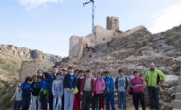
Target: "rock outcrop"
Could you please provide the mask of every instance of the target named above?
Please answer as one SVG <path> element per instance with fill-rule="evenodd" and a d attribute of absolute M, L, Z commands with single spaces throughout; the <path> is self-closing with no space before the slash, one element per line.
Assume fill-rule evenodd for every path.
<path fill-rule="evenodd" d="M 34 50 L 27 48 L 22 47 L 18 47 L 11 45 L 0 45 L 0 52 L 1 52 L 15 56 L 21 59 L 32 60 L 32 59 L 37 60 L 43 60 L 53 62 L 61 61 L 62 59 L 63 58 L 57 55 L 48 54 L 44 53 L 43 52 L 36 49 Z"/>

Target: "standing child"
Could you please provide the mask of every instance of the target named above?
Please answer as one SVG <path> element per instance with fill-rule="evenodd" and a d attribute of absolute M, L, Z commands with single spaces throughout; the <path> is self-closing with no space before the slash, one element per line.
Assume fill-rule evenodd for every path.
<path fill-rule="evenodd" d="M 133 100 L 135 101 L 134 106 L 135 104 L 135 109 L 138 110 L 139 106 L 139 102 L 140 102 L 142 106 L 142 110 L 145 110 L 145 106 L 144 93 L 144 88 L 146 85 L 146 83 L 144 79 L 140 77 L 140 74 L 136 71 L 134 71 L 135 78 L 132 79 L 130 83 L 130 86 L 133 90 Z"/>
<path fill-rule="evenodd" d="M 21 87 L 21 82 L 20 81 L 16 81 L 16 89 L 14 94 L 12 98 L 11 99 L 12 102 L 15 98 L 15 100 L 13 108 L 15 110 L 20 110 L 22 97 L 21 94 L 20 85 Z"/>
<path fill-rule="evenodd" d="M 61 78 L 63 84 L 65 76 L 66 74 L 67 76 L 67 71 L 69 71 L 65 68 L 63 68 L 62 71 L 61 77 L 60 80 Z M 62 110 L 64 110 L 64 93 L 62 96 Z M 63 88 L 63 94 L 64 92 L 64 86 Z"/>
<path fill-rule="evenodd" d="M 86 73 L 86 79 L 85 77 L 82 81 L 81 88 L 82 101 L 82 105 L 81 110 L 89 110 L 90 106 L 91 96 L 94 96 L 95 86 L 94 80 L 95 79 L 91 78 L 91 74 L 90 70 L 87 70 Z"/>
<path fill-rule="evenodd" d="M 94 96 L 92 96 L 91 102 L 91 106 L 93 110 L 96 110 L 94 109 L 99 107 L 97 106 L 96 106 L 98 102 L 97 103 L 95 92 L 94 90 Z M 94 80 L 95 82 L 97 78 L 97 72 L 93 72 L 93 76 L 92 77 Z"/>
<path fill-rule="evenodd" d="M 56 81 L 56 75 L 58 71 L 58 70 L 57 66 L 54 66 L 53 69 L 53 73 L 50 74 L 47 80 L 48 84 L 48 92 L 49 98 L 48 96 L 49 106 L 49 110 L 53 110 L 52 103 L 53 105 L 53 101 L 52 88 L 52 84 L 55 79 Z"/>
<path fill-rule="evenodd" d="M 128 82 L 126 77 L 124 75 L 124 71 L 120 69 L 119 68 L 118 72 L 120 76 L 116 78 L 116 80 L 115 85 L 118 92 L 118 110 L 122 110 L 122 103 L 123 105 L 123 110 L 126 110 L 126 91 L 128 86 Z"/>
<path fill-rule="evenodd" d="M 73 90 L 76 88 L 77 84 L 77 79 L 74 74 L 73 67 L 69 67 L 68 70 L 69 70 L 69 74 L 66 75 L 64 79 L 64 95 L 65 99 L 64 102 L 65 100 L 64 106 L 64 110 L 73 110 L 73 106 L 74 98 Z"/>
<path fill-rule="evenodd" d="M 60 79 L 61 76 L 60 75 L 62 74 L 58 73 L 56 75 L 56 80 L 54 80 L 52 85 L 52 89 L 53 99 L 54 97 L 53 102 L 53 110 L 56 110 L 56 103 L 58 99 L 58 110 L 62 110 L 62 106 L 61 108 L 62 104 L 62 101 L 61 101 L 63 93 L 63 84 L 61 80 Z"/>
<path fill-rule="evenodd" d="M 40 91 L 40 82 L 37 81 L 37 75 L 35 75 L 32 77 L 33 81 L 31 85 L 30 85 L 32 92 L 32 101 L 31 110 L 35 110 L 35 107 L 37 100 L 38 102 L 38 110 L 40 110 L 41 104 L 40 106 L 40 101 L 38 101 L 38 96 Z"/>
<path fill-rule="evenodd" d="M 81 98 L 80 91 L 82 79 L 84 78 L 84 71 L 80 70 L 79 69 L 79 73 L 77 74 L 79 74 L 79 78 L 77 79 L 77 83 L 78 93 L 74 96 L 77 98 L 74 99 L 74 103 L 73 110 L 80 110 L 80 106 Z"/>
<path fill-rule="evenodd" d="M 50 75 L 46 72 L 43 73 L 43 78 L 40 83 L 40 98 L 41 106 L 41 110 L 47 110 L 48 95 L 48 88 L 47 79 L 49 76 Z"/>
<path fill-rule="evenodd" d="M 95 82 L 95 91 L 96 95 L 95 93 L 95 99 L 96 101 L 94 102 L 99 102 L 95 104 L 97 105 L 95 106 L 98 107 L 98 103 L 100 103 L 99 104 L 99 110 L 103 109 L 101 106 L 102 98 L 103 100 L 103 95 L 105 88 L 105 84 L 104 80 L 103 80 L 100 72 L 97 73 L 97 78 Z M 95 108 L 92 109 L 95 110 Z M 99 101 L 98 100 L 99 98 Z"/>
<path fill-rule="evenodd" d="M 25 82 L 21 84 L 22 96 L 22 110 L 29 110 L 30 103 L 31 97 L 30 84 L 32 80 L 32 78 L 28 76 L 28 77 L 25 78 Z"/>
<path fill-rule="evenodd" d="M 112 110 L 115 110 L 114 99 L 114 80 L 111 76 L 110 78 L 110 74 L 109 71 L 105 71 L 105 76 L 106 76 L 104 80 L 106 85 L 106 110 L 110 110 L 110 101 L 111 103 Z"/>

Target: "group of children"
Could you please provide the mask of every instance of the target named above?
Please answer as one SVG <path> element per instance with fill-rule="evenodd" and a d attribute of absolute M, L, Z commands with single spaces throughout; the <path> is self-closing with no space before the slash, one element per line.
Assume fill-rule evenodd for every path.
<path fill-rule="evenodd" d="M 118 70 L 119 76 L 114 80 L 110 75 L 110 71 L 104 71 L 103 73 L 97 72 L 92 73 L 90 70 L 83 71 L 81 70 L 73 70 L 73 67 L 69 67 L 68 70 L 65 68 L 57 68 L 55 65 L 53 68 L 53 73 L 50 74 L 41 70 L 38 70 L 37 74 L 32 77 L 26 77 L 25 82 L 21 83 L 20 81 L 16 81 L 16 85 L 17 85 L 15 93 L 11 100 L 15 99 L 14 110 L 19 110 L 21 106 L 23 110 L 29 110 L 31 100 L 31 110 L 56 110 L 57 105 L 59 110 L 88 110 L 92 107 L 92 110 L 102 110 L 106 107 L 106 110 L 115 110 L 114 97 L 114 88 L 115 86 L 118 93 L 118 110 L 126 110 L 126 99 L 127 91 L 129 84 L 127 79 L 124 75 L 124 71 L 120 69 Z M 138 103 L 135 103 L 136 101 L 139 102 L 141 96 L 141 102 L 143 110 L 145 110 L 144 99 L 144 89 L 145 83 L 143 78 L 139 79 L 140 80 L 134 79 L 138 77 L 139 73 L 135 71 L 135 76 L 130 82 L 130 86 L 133 90 L 134 98 L 133 102 L 136 110 L 138 110 Z"/>

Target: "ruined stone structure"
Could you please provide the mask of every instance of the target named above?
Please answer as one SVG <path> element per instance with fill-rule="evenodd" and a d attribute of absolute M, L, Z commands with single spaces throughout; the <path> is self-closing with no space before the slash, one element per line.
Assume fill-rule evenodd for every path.
<path fill-rule="evenodd" d="M 95 26 L 94 29 L 95 30 L 94 34 L 90 34 L 84 37 L 76 36 L 74 35 L 70 37 L 69 42 L 69 56 L 72 62 L 75 62 L 84 56 L 88 52 L 94 51 L 94 47 L 97 45 L 110 42 L 113 39 L 119 38 L 123 38 L 127 37 L 132 34 L 139 30 L 142 30 L 147 29 L 143 26 L 139 26 L 125 32 L 121 32 L 119 29 L 119 19 L 116 17 L 107 17 L 107 29 L 102 28 L 104 27 L 99 26 Z"/>
<path fill-rule="evenodd" d="M 115 17 L 107 17 L 107 22 L 106 29 L 109 30 L 119 30 L 119 18 Z"/>
<path fill-rule="evenodd" d="M 95 31 L 94 34 L 90 34 L 84 37 L 76 36 L 74 36 L 74 35 L 70 37 L 69 42 L 69 57 L 72 59 L 70 60 L 76 61 L 76 60 L 81 58 L 86 52 L 91 50 L 94 47 L 99 44 L 105 43 L 111 41 L 112 39 L 117 37 L 121 35 L 122 33 L 123 32 L 119 31 L 119 18 L 115 17 L 107 17 L 107 29 L 102 28 L 104 27 L 98 26 L 96 25 L 94 28 Z"/>
<path fill-rule="evenodd" d="M 44 62 L 40 61 L 35 61 L 37 60 L 33 61 L 23 61 L 21 67 L 21 69 L 19 75 L 19 79 L 20 81 L 24 81 L 27 76 L 37 75 L 36 74 L 38 69 L 40 69 L 44 71 L 47 71 L 55 64 L 51 62 L 47 62 L 43 61 Z"/>

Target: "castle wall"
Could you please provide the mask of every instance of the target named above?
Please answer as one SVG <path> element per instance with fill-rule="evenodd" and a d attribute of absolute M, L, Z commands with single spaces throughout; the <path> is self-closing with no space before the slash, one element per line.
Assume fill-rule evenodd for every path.
<path fill-rule="evenodd" d="M 73 58 L 74 54 L 74 47 L 80 43 L 80 37 L 78 36 L 71 36 L 69 40 L 69 57 L 72 58 Z"/>
<path fill-rule="evenodd" d="M 77 46 L 75 45 L 79 44 L 80 37 L 78 36 L 71 36 L 71 38 L 69 40 L 69 50 L 72 50 L 74 46 Z"/>
<path fill-rule="evenodd" d="M 104 27 L 99 26 L 95 26 L 95 30 L 96 42 L 96 46 L 97 44 L 106 43 L 108 41 L 109 41 L 113 38 L 114 34 L 114 31 L 112 30 L 107 30 L 102 28 Z"/>
<path fill-rule="evenodd" d="M 40 69 L 44 71 L 46 71 L 51 68 L 51 67 L 55 64 L 51 62 L 47 62 L 43 61 L 44 62 L 40 61 L 35 61 L 37 60 L 33 61 L 23 61 L 21 67 L 19 75 L 19 80 L 23 82 L 27 76 L 32 76 L 37 74 L 37 70 Z"/>
<path fill-rule="evenodd" d="M 82 39 L 82 43 L 83 45 L 87 45 L 87 47 L 95 47 L 95 35 L 92 34 L 85 37 L 80 38 Z"/>
<path fill-rule="evenodd" d="M 133 33 L 139 30 L 141 30 L 145 28 L 144 26 L 140 26 L 136 27 L 126 32 L 125 31 L 126 35 L 134 34 Z"/>

